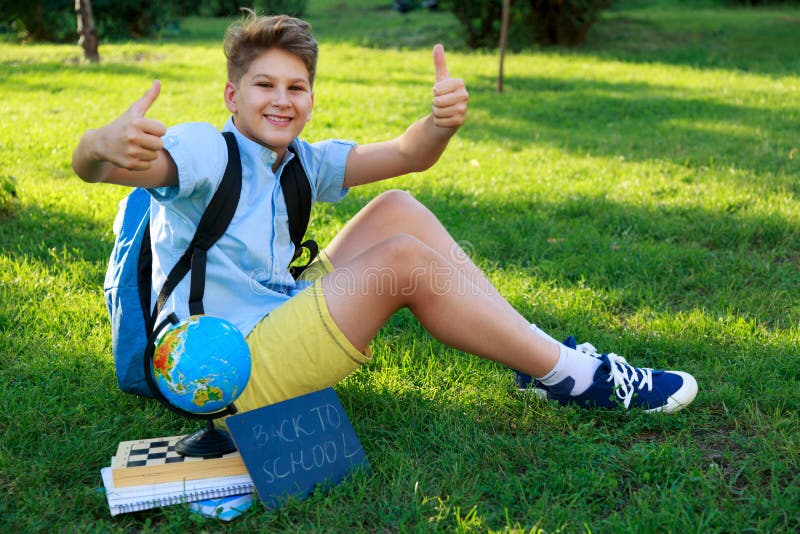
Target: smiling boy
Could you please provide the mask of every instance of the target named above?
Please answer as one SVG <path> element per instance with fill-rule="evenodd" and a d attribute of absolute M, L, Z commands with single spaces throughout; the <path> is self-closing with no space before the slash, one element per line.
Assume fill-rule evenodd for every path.
<path fill-rule="evenodd" d="M 563 404 L 673 412 L 691 403 L 698 387 L 690 374 L 633 367 L 615 354 L 597 354 L 590 345 L 568 346 L 556 342 L 533 326 L 503 299 L 430 211 L 404 191 L 387 191 L 370 202 L 345 226 L 297 281 L 287 271 L 295 250 L 288 229 L 286 205 L 280 187 L 280 175 L 289 159 L 299 157 L 311 185 L 313 201 L 337 202 L 351 187 L 430 168 L 466 119 L 468 95 L 464 82 L 449 75 L 443 48 L 437 44 L 433 52 L 435 78 L 431 114 L 412 123 L 401 136 L 384 142 L 360 145 L 335 139 L 310 144 L 298 138 L 313 113 L 317 47 L 307 23 L 290 17 L 249 17 L 230 28 L 224 40 L 229 73 L 223 97 L 232 116 L 222 130 L 235 133 L 243 167 L 241 200 L 227 232 L 209 252 L 204 303 L 206 313 L 227 319 L 245 334 L 253 356 L 251 379 L 236 405 L 244 411 L 333 385 L 370 359 L 369 343 L 392 314 L 407 307 L 434 337 L 455 348 L 497 361 L 537 378 L 536 391 Z M 198 221 L 220 181 L 227 161 L 226 145 L 215 127 L 201 122 L 169 127 L 144 116 L 159 95 L 160 83 L 156 83 L 120 117 L 100 129 L 86 131 L 75 150 L 72 167 L 83 180 L 147 187 L 151 194 L 151 234 L 153 242 L 153 288 L 158 289 L 190 240 Z M 177 287 L 160 313 L 187 318 L 189 288 L 187 279 Z"/>

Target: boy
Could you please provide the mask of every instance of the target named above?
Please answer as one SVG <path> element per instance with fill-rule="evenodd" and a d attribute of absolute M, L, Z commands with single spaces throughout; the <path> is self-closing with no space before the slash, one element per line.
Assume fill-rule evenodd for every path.
<path fill-rule="evenodd" d="M 236 405 L 244 411 L 333 385 L 370 358 L 369 343 L 393 312 L 407 306 L 434 337 L 455 348 L 491 359 L 537 378 L 535 391 L 563 404 L 673 412 L 686 406 L 696 397 L 696 382 L 689 374 L 635 368 L 616 355 L 597 354 L 589 344 L 574 348 L 558 343 L 529 323 L 502 298 L 430 211 L 405 192 L 389 190 L 370 202 L 341 231 L 296 282 L 287 271 L 293 252 L 279 176 L 287 161 L 299 157 L 311 183 L 314 200 L 339 201 L 351 187 L 429 168 L 436 162 L 466 117 L 468 94 L 462 80 L 449 77 L 442 46 L 434 47 L 433 113 L 411 124 L 403 134 L 389 141 L 360 145 L 332 139 L 311 145 L 297 138 L 313 112 L 317 48 L 307 23 L 290 17 L 259 17 L 252 14 L 228 30 L 224 42 L 228 73 L 223 99 L 232 116 L 222 130 L 234 132 L 241 153 L 243 176 L 241 200 L 227 232 L 209 252 L 204 303 L 206 313 L 230 320 L 245 334 L 253 356 L 251 379 Z M 144 116 L 161 91 L 156 83 L 120 117 L 100 129 L 86 131 L 74 152 L 73 169 L 83 180 L 147 187 L 151 194 L 151 238 L 153 242 L 153 287 L 157 290 L 189 242 L 200 217 L 220 181 L 228 157 L 223 139 L 214 127 L 199 122 L 169 128 Z M 187 318 L 188 277 L 173 292 L 158 321 L 168 313 Z"/>

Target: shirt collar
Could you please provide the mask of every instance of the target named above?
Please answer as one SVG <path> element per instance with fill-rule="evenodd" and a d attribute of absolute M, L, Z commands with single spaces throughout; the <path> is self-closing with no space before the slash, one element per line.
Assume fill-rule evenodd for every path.
<path fill-rule="evenodd" d="M 221 131 L 228 131 L 233 132 L 236 138 L 239 149 L 242 154 L 263 163 L 265 167 L 271 170 L 272 166 L 277 158 L 276 152 L 248 138 L 241 133 L 235 125 L 232 117 L 230 117 L 225 124 Z M 288 150 L 287 152 L 284 163 L 293 157 Z"/>

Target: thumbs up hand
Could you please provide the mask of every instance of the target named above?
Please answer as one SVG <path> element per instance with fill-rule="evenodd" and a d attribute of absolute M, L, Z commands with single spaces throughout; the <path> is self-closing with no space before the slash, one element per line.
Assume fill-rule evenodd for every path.
<path fill-rule="evenodd" d="M 133 171 L 142 171 L 150 169 L 151 162 L 157 159 L 158 153 L 163 147 L 162 137 L 166 132 L 166 126 L 159 121 L 146 118 L 145 115 L 158 97 L 161 89 L 160 81 L 156 80 L 145 94 L 130 106 L 128 110 L 115 120 L 98 131 L 98 137 L 101 141 L 97 151 L 97 159 L 107 161 L 121 168 Z"/>
<path fill-rule="evenodd" d="M 458 78 L 451 78 L 447 68 L 444 47 L 440 44 L 436 44 L 433 50 L 433 57 L 435 72 L 435 84 L 433 88 L 433 110 L 434 124 L 439 127 L 446 128 L 458 128 L 465 122 L 469 96 L 464 81 Z"/>

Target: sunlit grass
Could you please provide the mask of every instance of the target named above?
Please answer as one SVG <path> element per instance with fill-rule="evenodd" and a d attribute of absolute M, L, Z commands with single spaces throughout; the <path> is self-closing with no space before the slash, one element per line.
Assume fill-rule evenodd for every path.
<path fill-rule="evenodd" d="M 101 289 L 121 187 L 84 185 L 70 170 L 71 152 L 83 131 L 117 117 L 158 78 L 164 90 L 148 115 L 169 125 L 190 120 L 224 124 L 224 59 L 218 41 L 229 21 L 190 19 L 178 36 L 160 42 L 102 43 L 100 65 L 85 65 L 76 46 L 0 44 L 0 174 L 14 177 L 18 202 L 0 220 L 0 400 L 6 408 L 0 417 L 0 518 L 19 531 L 151 530 L 422 531 L 533 529 L 576 531 L 792 531 L 800 527 L 800 426 L 798 422 L 800 367 L 800 184 L 800 73 L 797 10 L 687 10 L 678 2 L 607 12 L 584 46 L 570 50 L 532 50 L 507 56 L 505 93 L 496 94 L 497 55 L 464 50 L 452 16 L 420 10 L 404 18 L 376 0 L 344 1 L 314 1 L 308 15 L 321 42 L 314 115 L 303 136 L 310 141 L 335 137 L 367 142 L 394 136 L 430 109 L 433 42 L 445 41 L 450 72 L 465 79 L 471 95 L 469 120 L 438 164 L 427 172 L 355 189 L 341 204 L 316 206 L 311 233 L 323 244 L 369 199 L 387 188 L 405 188 L 431 207 L 517 309 L 559 337 L 571 334 L 642 364 L 690 370 L 698 379 L 701 394 L 689 409 L 671 417 L 599 413 L 557 408 L 515 396 L 506 369 L 437 344 L 405 311 L 396 315 L 374 340 L 374 361 L 336 387 L 371 462 L 371 470 L 348 483 L 272 513 L 256 509 L 230 526 L 192 520 L 180 506 L 111 519 L 101 493 L 99 472 L 121 440 L 172 434 L 194 428 L 152 403 L 121 394 L 116 387 Z"/>

